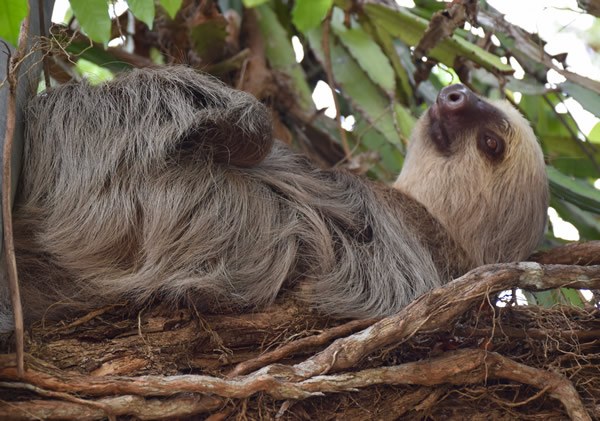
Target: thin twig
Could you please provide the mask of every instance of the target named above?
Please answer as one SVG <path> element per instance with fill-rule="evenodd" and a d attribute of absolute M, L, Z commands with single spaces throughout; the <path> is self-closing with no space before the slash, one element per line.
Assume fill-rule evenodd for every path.
<path fill-rule="evenodd" d="M 16 263 L 14 241 L 13 235 L 11 194 L 12 186 L 12 170 L 11 166 L 13 143 L 16 121 L 16 99 L 18 84 L 18 71 L 27 47 L 27 37 L 29 25 L 29 15 L 27 15 L 21 26 L 17 49 L 10 59 L 7 78 L 8 82 L 8 93 L 6 127 L 3 146 L 2 212 L 4 236 L 5 259 L 7 267 L 15 327 L 15 334 L 17 367 L 19 375 L 24 375 L 24 328 L 23 315 Z"/>
<path fill-rule="evenodd" d="M 366 328 L 374 323 L 377 319 L 369 319 L 365 320 L 354 320 L 339 326 L 326 330 L 320 334 L 303 338 L 284 345 L 272 351 L 263 354 L 255 358 L 239 363 L 228 375 L 228 377 L 233 377 L 249 373 L 266 365 L 279 361 L 296 353 L 301 350 L 313 348 L 327 343 L 337 338 L 342 337 Z"/>

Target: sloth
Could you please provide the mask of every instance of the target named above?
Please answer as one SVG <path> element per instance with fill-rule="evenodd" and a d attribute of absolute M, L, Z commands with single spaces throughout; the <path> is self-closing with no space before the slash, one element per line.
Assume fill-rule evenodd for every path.
<path fill-rule="evenodd" d="M 462 85 L 447 86 L 416 124 L 401 173 L 393 187 L 374 182 L 340 169 L 322 169 L 273 138 L 269 110 L 253 97 L 184 66 L 134 70 L 104 84 L 71 83 L 48 90 L 30 101 L 27 113 L 23 168 L 14 209 L 14 234 L 25 316 L 31 321 L 44 316 L 62 317 L 69 311 L 124 300 L 140 305 L 155 300 L 173 303 L 193 302 L 201 311 L 228 308 L 250 309 L 272 303 L 283 289 L 293 290 L 317 310 L 336 317 L 362 318 L 389 315 L 406 306 L 412 299 L 482 264 L 524 260 L 537 246 L 545 230 L 549 191 L 542 152 L 528 123 L 508 102 L 484 100 Z"/>

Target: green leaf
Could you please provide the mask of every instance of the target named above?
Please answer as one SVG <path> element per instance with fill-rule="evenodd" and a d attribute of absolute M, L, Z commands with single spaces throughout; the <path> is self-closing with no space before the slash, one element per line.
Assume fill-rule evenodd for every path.
<path fill-rule="evenodd" d="M 265 44 L 265 52 L 270 65 L 274 69 L 289 76 L 292 87 L 299 105 L 304 112 L 310 113 L 314 112 L 314 105 L 312 100 L 311 91 L 306 81 L 306 76 L 300 65 L 296 62 L 293 48 L 289 35 L 278 19 L 274 11 L 267 5 L 263 5 L 256 8 L 256 13 L 257 19 Z"/>
<path fill-rule="evenodd" d="M 584 107 L 588 111 L 594 114 L 598 117 L 600 117 L 600 95 L 594 91 L 569 81 L 567 81 L 559 85 L 562 91 L 572 97 Z"/>
<path fill-rule="evenodd" d="M 390 8 L 376 4 L 368 3 L 363 8 L 375 27 L 381 27 L 406 44 L 413 46 L 417 44 L 423 35 L 429 23 L 428 21 L 412 13 L 406 9 L 391 10 Z M 512 74 L 513 70 L 511 65 L 503 63 L 500 58 L 476 45 L 471 43 L 455 33 L 453 36 L 442 41 L 427 54 L 450 67 L 454 66 L 456 57 L 465 57 L 481 65 L 486 69 L 502 73 Z"/>
<path fill-rule="evenodd" d="M 394 108 L 396 121 L 396 125 L 399 131 L 407 141 L 409 137 L 416 122 L 416 118 L 410 114 L 409 110 L 402 106 L 401 104 L 395 103 Z"/>
<path fill-rule="evenodd" d="M 554 109 L 556 104 L 547 104 L 542 97 L 532 97 L 523 95 L 521 103 L 519 105 L 525 112 L 527 118 L 532 124 L 536 133 L 541 137 L 548 136 L 569 138 L 573 138 L 573 133 L 577 133 L 577 128 L 571 117 L 567 114 L 561 114 L 562 119 L 558 117 Z M 573 141 L 569 144 L 574 147 L 577 143 Z M 535 105 L 535 109 L 530 106 Z"/>
<path fill-rule="evenodd" d="M 364 116 L 366 120 L 376 128 L 390 143 L 401 146 L 400 139 L 395 124 L 395 118 L 391 102 L 361 68 L 351 55 L 342 46 L 330 39 L 330 51 L 333 70 L 335 82 L 341 87 L 341 92 L 352 104 L 353 108 Z M 321 63 L 326 62 L 322 46 L 322 28 L 316 28 L 306 33 L 308 40 L 313 51 Z"/>
<path fill-rule="evenodd" d="M 398 88 L 399 98 L 405 104 L 414 104 L 413 90 L 408 73 L 408 69 L 403 64 L 401 58 L 391 37 L 388 32 L 375 26 L 374 31 L 377 35 L 379 45 L 384 49 L 386 57 L 391 61 L 396 76 L 400 83 Z M 367 20 L 363 25 L 367 24 Z M 372 27 L 369 22 L 368 24 Z"/>
<path fill-rule="evenodd" d="M 261 5 L 265 3 L 267 3 L 268 0 L 242 0 L 244 6 L 249 8 L 253 8 Z"/>
<path fill-rule="evenodd" d="M 357 121 L 353 132 L 352 133 L 355 139 L 352 145 L 359 152 L 376 151 L 379 156 L 379 162 L 369 169 L 369 174 L 377 179 L 391 184 L 397 177 L 401 169 L 404 158 L 397 146 L 392 144 L 368 122 L 360 115 L 357 115 Z"/>
<path fill-rule="evenodd" d="M 182 2 L 182 0 L 159 0 L 160 3 L 172 20 L 173 19 L 174 19 L 181 6 Z"/>
<path fill-rule="evenodd" d="M 597 168 L 593 162 L 600 163 L 600 150 L 590 151 L 591 156 L 595 159 L 592 161 L 577 144 L 582 142 L 567 136 L 555 136 L 550 134 L 542 133 L 540 137 L 544 151 L 546 162 L 556 168 L 564 174 L 580 178 L 593 178 L 599 176 Z"/>
<path fill-rule="evenodd" d="M 222 60 L 226 48 L 227 24 L 225 19 L 214 18 L 206 21 L 196 26 L 191 30 L 190 37 L 193 42 L 195 50 L 205 63 L 214 63 Z"/>
<path fill-rule="evenodd" d="M 10 43 L 15 47 L 17 47 L 18 38 L 20 30 L 21 23 L 26 16 L 28 11 L 28 4 L 26 0 L 0 0 L 0 38 L 1 38 Z"/>
<path fill-rule="evenodd" d="M 555 168 L 547 165 L 546 170 L 549 179 L 551 192 L 557 197 L 575 205 L 584 210 L 598 214 L 600 214 L 600 192 L 590 184 L 580 180 L 564 175 Z"/>
<path fill-rule="evenodd" d="M 432 14 L 438 11 L 443 10 L 448 6 L 443 3 L 436 0 L 416 0 L 415 3 L 416 9 L 420 9 L 427 14 L 425 16 L 431 17 Z"/>
<path fill-rule="evenodd" d="M 108 3 L 104 0 L 70 0 L 71 7 L 83 31 L 93 40 L 101 43 L 105 45 L 110 41 L 111 31 L 111 20 L 108 11 Z"/>
<path fill-rule="evenodd" d="M 561 95 L 548 94 L 544 96 L 523 94 L 519 108 L 530 122 L 541 142 L 546 161 L 564 174 L 581 178 L 596 178 L 600 175 L 596 163 L 600 163 L 600 149 L 593 150 L 589 145 L 572 135 L 578 131 L 576 123 L 569 114 L 561 114 L 559 119 L 553 107 L 565 98 Z"/>
<path fill-rule="evenodd" d="M 332 27 L 333 31 L 361 67 L 368 75 L 372 81 L 379 85 L 390 97 L 394 97 L 394 92 L 396 87 L 394 71 L 388 59 L 379 46 L 361 27 L 353 27 L 349 30 L 344 24 L 344 12 L 335 7 L 332 20 Z"/>
<path fill-rule="evenodd" d="M 532 77 L 527 74 L 523 79 L 519 80 L 511 76 L 507 78 L 507 82 L 505 88 L 513 92 L 519 92 L 523 94 L 532 95 L 543 95 L 547 90 L 545 86 L 537 81 Z"/>
<path fill-rule="evenodd" d="M 109 70 L 94 63 L 90 61 L 80 58 L 77 62 L 75 68 L 77 72 L 88 80 L 90 84 L 95 85 L 111 80 L 115 77 Z"/>
<path fill-rule="evenodd" d="M 600 122 L 593 127 L 588 136 L 588 139 L 590 142 L 600 144 Z"/>
<path fill-rule="evenodd" d="M 580 296 L 578 290 L 575 290 L 567 288 L 562 288 L 545 291 L 538 291 L 533 293 L 539 306 L 550 308 L 558 304 L 567 305 L 573 305 L 579 307 L 583 307 L 584 305 L 583 301 Z"/>
<path fill-rule="evenodd" d="M 135 17 L 146 24 L 150 30 L 152 29 L 154 20 L 155 11 L 154 0 L 126 0 L 129 8 Z"/>
<path fill-rule="evenodd" d="M 320 25 L 320 24 L 326 16 L 333 3 L 333 0 L 296 0 L 292 12 L 292 21 L 296 28 L 302 32 L 304 32 Z"/>
<path fill-rule="evenodd" d="M 89 43 L 83 42 L 75 41 L 67 44 L 66 51 L 71 54 L 80 58 L 78 59 L 84 59 L 110 71 L 116 73 L 131 69 L 131 65 L 119 59 L 106 50 L 98 46 L 94 46 L 90 47 Z"/>
<path fill-rule="evenodd" d="M 582 308 L 584 307 L 584 302 L 580 293 L 579 290 L 570 288 L 561 288 L 560 290 L 564 298 L 570 305 Z"/>
<path fill-rule="evenodd" d="M 533 292 L 533 296 L 534 296 L 536 300 L 538 305 L 544 307 L 549 308 L 555 305 L 559 302 L 559 296 L 557 290 L 550 290 L 548 291 L 539 291 Z"/>
<path fill-rule="evenodd" d="M 575 226 L 575 227 L 579 233 L 581 241 L 588 240 L 595 240 L 600 239 L 600 220 L 592 214 L 584 211 L 573 205 L 557 198 L 552 198 L 550 206 L 555 209 L 561 218 Z"/>

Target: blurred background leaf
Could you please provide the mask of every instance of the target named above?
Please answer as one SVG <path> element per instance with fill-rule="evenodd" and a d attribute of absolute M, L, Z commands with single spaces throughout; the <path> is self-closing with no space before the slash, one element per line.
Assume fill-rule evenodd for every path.
<path fill-rule="evenodd" d="M 160 0 L 159 2 L 160 4 L 168 14 L 173 19 L 180 8 L 182 3 L 182 0 Z M 152 25 L 148 25 L 149 27 Z"/>
<path fill-rule="evenodd" d="M 28 10 L 27 0 L 0 0 L 0 37 L 11 44 L 14 48 L 17 43 L 21 23 L 27 14 Z"/>

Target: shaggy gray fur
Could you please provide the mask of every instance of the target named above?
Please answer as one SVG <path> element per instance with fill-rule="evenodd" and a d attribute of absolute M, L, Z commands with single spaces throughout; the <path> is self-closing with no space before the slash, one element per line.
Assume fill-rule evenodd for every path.
<path fill-rule="evenodd" d="M 473 267 L 473 261 L 423 205 L 399 190 L 373 183 L 341 170 L 321 170 L 277 141 L 273 143 L 268 110 L 250 95 L 230 89 L 211 78 L 181 66 L 158 69 L 135 70 L 99 87 L 82 82 L 65 85 L 38 96 L 30 105 L 23 174 L 14 214 L 18 264 L 26 314 L 32 319 L 45 315 L 61 316 L 66 309 L 88 307 L 127 298 L 139 304 L 155 298 L 177 302 L 189 299 L 206 310 L 226 306 L 252 307 L 271 303 L 283 287 L 303 278 L 310 281 L 301 295 L 325 313 L 347 317 L 366 317 L 393 314 L 417 296 Z M 526 230 L 521 235 L 540 239 L 537 226 L 534 234 Z"/>

